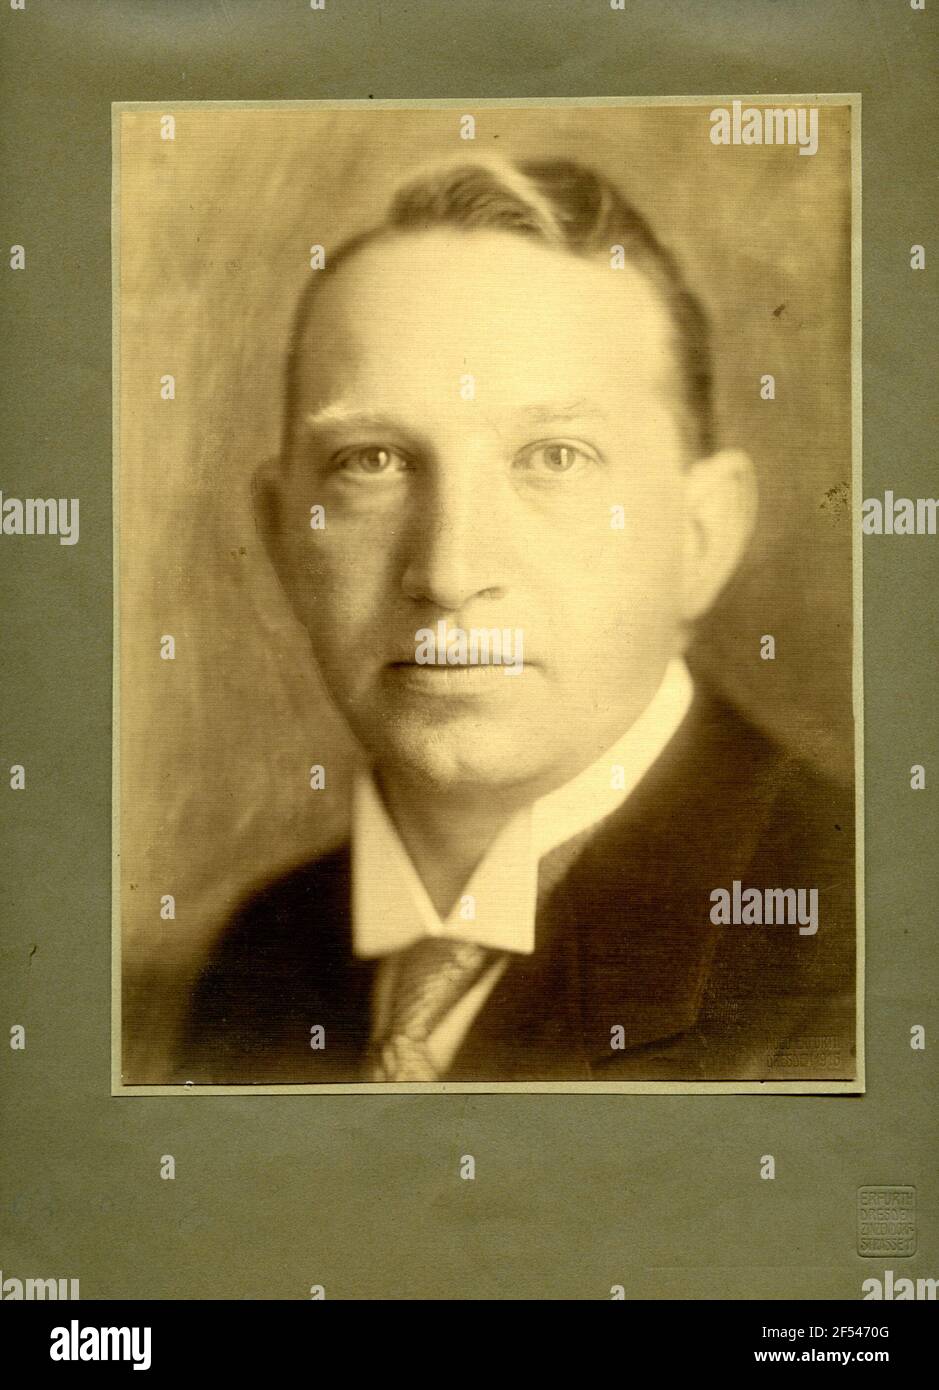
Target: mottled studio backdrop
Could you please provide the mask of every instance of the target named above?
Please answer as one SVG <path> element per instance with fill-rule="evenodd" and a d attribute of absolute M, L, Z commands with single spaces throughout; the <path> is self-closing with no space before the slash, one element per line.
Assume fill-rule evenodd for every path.
<path fill-rule="evenodd" d="M 305 636 L 289 612 L 255 529 L 248 485 L 254 467 L 278 448 L 286 335 L 297 296 L 308 279 L 310 245 L 330 247 L 380 214 L 392 187 L 415 166 L 438 156 L 479 153 L 574 156 L 613 176 L 678 256 L 713 317 L 721 443 L 745 446 L 758 467 L 762 516 L 747 564 L 701 632 L 694 656 L 750 714 L 844 781 L 852 777 L 851 659 L 850 114 L 847 107 L 821 107 L 817 155 L 785 147 L 714 147 L 709 140 L 709 105 L 645 107 L 471 107 L 438 109 L 175 109 L 175 140 L 160 139 L 160 110 L 124 112 L 120 124 L 120 813 L 126 1082 L 160 1081 L 189 980 L 225 913 L 248 886 L 342 838 L 349 748 L 319 686 Z M 328 767 L 326 792 L 311 792 L 307 770 L 316 762 Z M 462 111 L 476 114 L 476 142 L 459 140 Z M 776 637 L 776 661 L 759 659 L 762 634 Z M 176 638 L 176 661 L 159 659 L 163 633 Z M 760 377 L 775 376 L 776 400 L 760 399 Z M 164 893 L 176 897 L 176 920 L 159 918 Z M 175 400 L 161 399 L 160 378 L 175 376 Z"/>

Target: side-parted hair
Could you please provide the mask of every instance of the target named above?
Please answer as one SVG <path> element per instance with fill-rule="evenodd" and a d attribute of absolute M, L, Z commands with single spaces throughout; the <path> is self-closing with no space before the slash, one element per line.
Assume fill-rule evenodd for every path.
<path fill-rule="evenodd" d="M 709 327 L 705 311 L 686 283 L 676 259 L 657 239 L 647 222 L 607 178 L 573 160 L 536 160 L 513 163 L 492 158 L 462 157 L 428 169 L 398 188 L 381 220 L 330 251 L 326 269 L 313 276 L 298 305 L 289 346 L 282 458 L 289 459 L 298 398 L 297 363 L 302 340 L 316 293 L 324 278 L 357 252 L 384 238 L 443 228 L 470 230 L 493 229 L 535 239 L 584 259 L 601 259 L 610 266 L 614 247 L 623 247 L 622 260 L 648 278 L 672 318 L 678 377 L 677 390 L 690 457 L 705 457 L 716 448 Z"/>

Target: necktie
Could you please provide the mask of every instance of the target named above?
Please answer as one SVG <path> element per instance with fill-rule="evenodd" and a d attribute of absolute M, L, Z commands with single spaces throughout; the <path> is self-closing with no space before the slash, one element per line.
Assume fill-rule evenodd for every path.
<path fill-rule="evenodd" d="M 376 1082 L 435 1081 L 439 1076 L 426 1046 L 427 1040 L 438 1024 L 498 956 L 497 952 L 471 942 L 432 938 L 420 941 L 404 952 L 395 983 L 390 1024 L 384 1036 L 371 1046 L 366 1062 L 366 1079 Z"/>

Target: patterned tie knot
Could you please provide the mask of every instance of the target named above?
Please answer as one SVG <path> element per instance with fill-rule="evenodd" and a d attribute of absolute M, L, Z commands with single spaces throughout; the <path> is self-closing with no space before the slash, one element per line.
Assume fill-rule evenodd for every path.
<path fill-rule="evenodd" d="M 444 1017 L 478 980 L 497 955 L 494 951 L 471 942 L 434 938 L 420 941 L 402 953 L 393 992 L 390 1023 L 383 1037 L 371 1051 L 367 1066 L 372 1081 L 428 1081 L 437 1079 L 437 1071 L 426 1047 L 427 1040 Z"/>

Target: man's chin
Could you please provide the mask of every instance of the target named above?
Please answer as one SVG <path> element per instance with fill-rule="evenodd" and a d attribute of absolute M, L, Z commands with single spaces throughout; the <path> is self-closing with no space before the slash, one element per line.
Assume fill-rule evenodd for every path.
<path fill-rule="evenodd" d="M 381 738 L 362 739 L 377 765 L 412 782 L 423 782 L 439 793 L 457 793 L 463 790 L 469 795 L 487 790 L 536 788 L 546 773 L 543 745 L 533 747 L 530 724 L 515 731 L 484 721 L 458 721 L 461 727 L 442 727 L 404 718 L 384 727 Z"/>

